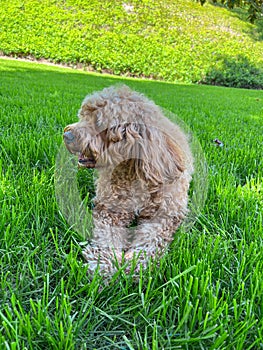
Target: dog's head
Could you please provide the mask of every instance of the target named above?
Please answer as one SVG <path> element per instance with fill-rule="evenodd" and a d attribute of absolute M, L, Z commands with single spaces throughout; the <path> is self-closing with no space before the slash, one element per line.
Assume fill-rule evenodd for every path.
<path fill-rule="evenodd" d="M 126 87 L 122 87 L 117 89 L 112 88 L 106 89 L 99 93 L 86 97 L 79 112 L 79 122 L 66 126 L 64 130 L 64 141 L 67 148 L 70 152 L 78 156 L 80 167 L 95 168 L 105 167 L 110 165 L 117 166 L 123 162 L 130 165 L 132 170 L 147 181 L 151 181 L 157 184 L 174 181 L 185 170 L 184 155 L 180 146 L 177 142 L 170 137 L 168 133 L 156 126 L 156 121 L 161 112 L 155 104 L 148 100 L 143 96 L 132 91 Z M 126 161 L 131 159 L 130 163 Z"/>

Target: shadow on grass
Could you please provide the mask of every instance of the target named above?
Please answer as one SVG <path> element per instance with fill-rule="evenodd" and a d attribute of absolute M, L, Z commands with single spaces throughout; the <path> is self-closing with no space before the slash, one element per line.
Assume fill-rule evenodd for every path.
<path fill-rule="evenodd" d="M 258 67 L 243 56 L 238 56 L 235 58 L 227 57 L 220 60 L 221 62 L 216 66 L 211 68 L 200 82 L 202 84 L 222 86 L 229 87 L 239 88 L 254 89 L 263 89 L 263 69 Z"/>

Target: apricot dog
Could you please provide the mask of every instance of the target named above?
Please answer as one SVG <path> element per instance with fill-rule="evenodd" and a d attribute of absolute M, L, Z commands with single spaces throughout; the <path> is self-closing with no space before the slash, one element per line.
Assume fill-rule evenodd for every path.
<path fill-rule="evenodd" d="M 87 97 L 83 101 L 79 114 L 79 121 L 64 128 L 64 141 L 67 148 L 70 152 L 78 156 L 79 167 L 94 168 L 98 170 L 98 179 L 96 185 L 96 196 L 94 200 L 93 219 L 94 227 L 89 245 L 84 249 L 83 254 L 89 265 L 89 270 L 92 274 L 99 265 L 102 272 L 111 275 L 116 269 L 116 264 L 131 260 L 135 254 L 138 259 L 138 269 L 141 262 L 145 268 L 149 258 L 162 254 L 187 213 L 188 191 L 193 171 L 193 160 L 187 137 L 178 126 L 167 119 L 160 108 L 143 95 L 131 90 L 126 86 L 108 87 Z"/>

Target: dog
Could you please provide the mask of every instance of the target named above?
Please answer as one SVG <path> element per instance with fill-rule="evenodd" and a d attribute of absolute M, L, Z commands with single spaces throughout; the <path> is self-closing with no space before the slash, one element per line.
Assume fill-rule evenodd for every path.
<path fill-rule="evenodd" d="M 82 252 L 89 265 L 89 271 L 92 275 L 98 267 L 105 275 L 112 275 L 123 262 L 131 263 L 135 255 L 137 260 L 136 271 L 139 271 L 141 264 L 144 269 L 150 258 L 158 257 L 164 254 L 166 248 L 173 239 L 174 234 L 186 216 L 187 212 L 189 187 L 194 169 L 194 163 L 187 135 L 179 127 L 166 118 L 161 108 L 142 94 L 134 91 L 126 85 L 109 87 L 87 96 L 84 100 L 78 113 L 79 121 L 65 127 L 63 136 L 65 145 L 69 152 L 78 156 L 78 167 L 97 169 L 98 177 L 96 184 L 96 195 L 94 199 L 93 218 L 93 232 L 88 245 Z"/>

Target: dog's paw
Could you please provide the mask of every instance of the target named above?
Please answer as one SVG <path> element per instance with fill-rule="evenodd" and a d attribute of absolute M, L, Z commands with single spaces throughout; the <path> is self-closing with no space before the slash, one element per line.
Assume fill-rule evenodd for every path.
<path fill-rule="evenodd" d="M 125 273 L 128 274 L 133 273 L 134 277 L 139 276 L 140 272 L 141 267 L 143 271 L 147 267 L 150 257 L 151 259 L 151 255 L 147 254 L 145 251 L 137 249 L 131 249 L 124 254 L 124 259 L 127 265 L 125 269 Z"/>
<path fill-rule="evenodd" d="M 82 252 L 84 259 L 88 262 L 89 266 L 88 272 L 92 274 L 98 269 L 103 273 L 107 275 L 111 275 L 117 271 L 118 267 L 122 261 L 122 251 L 113 248 L 109 248 L 105 249 L 95 245 L 88 245 Z"/>

